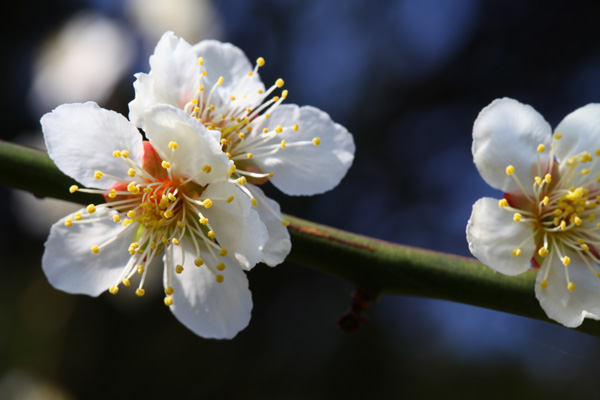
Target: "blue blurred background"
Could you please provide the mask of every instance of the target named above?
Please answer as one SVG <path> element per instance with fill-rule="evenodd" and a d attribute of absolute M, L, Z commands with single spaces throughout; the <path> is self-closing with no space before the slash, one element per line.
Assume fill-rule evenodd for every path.
<path fill-rule="evenodd" d="M 278 0 L 237 1 L 151 0 L 35 1 L 10 3 L 3 12 L 0 73 L 1 138 L 39 146 L 39 117 L 61 103 L 92 100 L 127 115 L 127 104 L 133 97 L 133 72 L 148 71 L 148 57 L 163 30 L 170 29 L 192 43 L 208 37 L 229 41 L 243 49 L 251 60 L 261 56 L 268 60 L 260 75 L 268 83 L 284 77 L 290 103 L 320 107 L 353 133 L 357 146 L 356 160 L 346 179 L 332 192 L 312 198 L 289 198 L 267 187 L 286 212 L 321 223 L 390 241 L 469 256 L 464 230 L 473 203 L 482 196 L 499 196 L 481 180 L 471 160 L 471 127 L 479 111 L 497 97 L 510 96 L 535 107 L 554 126 L 573 109 L 600 100 L 600 3 L 593 1 L 539 0 L 382 0 L 378 1 Z M 0 399 L 156 398 L 169 397 L 316 399 L 375 397 L 386 398 L 578 398 L 597 391 L 597 377 L 600 372 L 600 340 L 553 325 L 461 304 L 409 297 L 384 297 L 367 312 L 370 322 L 354 335 L 337 330 L 336 319 L 349 308 L 352 284 L 288 263 L 273 269 L 260 265 L 248 274 L 255 304 L 250 326 L 230 342 L 199 339 L 175 320 L 162 302 L 160 284 L 141 300 L 130 293 L 94 298 L 67 295 L 50 287 L 41 271 L 40 260 L 50 223 L 68 212 L 65 204 L 42 204 L 31 195 L 0 188 L 0 255 Z"/>

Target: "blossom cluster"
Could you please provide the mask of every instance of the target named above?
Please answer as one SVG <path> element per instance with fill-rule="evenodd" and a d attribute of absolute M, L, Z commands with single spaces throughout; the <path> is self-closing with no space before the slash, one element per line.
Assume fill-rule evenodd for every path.
<path fill-rule="evenodd" d="M 472 150 L 475 164 L 484 180 L 491 186 L 505 193 L 502 199 L 482 198 L 474 204 L 472 214 L 467 226 L 467 237 L 471 253 L 488 266 L 503 274 L 512 275 L 523 273 L 532 267 L 538 270 L 534 293 L 548 317 L 568 327 L 578 327 L 585 318 L 600 319 L 600 172 L 600 104 L 590 104 L 576 110 L 564 118 L 554 131 L 539 113 L 530 106 L 508 98 L 496 100 L 481 111 L 474 124 Z"/>
<path fill-rule="evenodd" d="M 277 203 L 265 196 L 259 185 L 269 182 L 288 195 L 313 195 L 330 190 L 340 182 L 353 161 L 355 148 L 352 136 L 325 113 L 313 107 L 281 104 L 289 96 L 282 79 L 265 88 L 257 72 L 266 62 L 260 57 L 253 66 L 241 50 L 231 44 L 205 40 L 193 46 L 169 32 L 163 35 L 150 59 L 150 72 L 135 75 L 135 98 L 129 105 L 129 119 L 91 103 L 64 104 L 42 118 L 41 123 L 49 155 L 60 169 L 79 183 L 68 190 L 103 195 L 106 201 L 100 204 L 91 204 L 53 224 L 43 255 L 42 267 L 50 283 L 60 290 L 96 296 L 106 291 L 114 294 L 133 285 L 138 296 L 144 296 L 147 275 L 162 270 L 166 304 L 180 322 L 198 335 L 209 338 L 232 338 L 249 323 L 252 301 L 245 272 L 262 262 L 272 267 L 280 264 L 290 251 L 291 244 L 286 222 Z"/>

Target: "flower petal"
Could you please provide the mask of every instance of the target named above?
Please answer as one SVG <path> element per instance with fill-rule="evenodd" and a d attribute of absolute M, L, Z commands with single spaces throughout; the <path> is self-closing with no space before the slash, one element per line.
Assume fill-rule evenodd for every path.
<path fill-rule="evenodd" d="M 186 252 L 184 268 L 181 274 L 173 274 L 171 284 L 174 290 L 171 310 L 177 319 L 188 328 L 198 335 L 206 338 L 229 339 L 234 337 L 237 333 L 248 325 L 251 316 L 252 302 L 251 294 L 248 288 L 248 281 L 245 273 L 226 257 L 222 260 L 227 265 L 224 271 L 219 272 L 224 278 L 223 282 L 218 283 L 214 273 L 209 270 L 207 266 L 196 267 L 193 262 L 195 255 L 187 250 L 194 247 L 186 241 L 183 245 Z M 174 262 L 181 264 L 181 252 L 174 251 Z M 167 288 L 167 269 L 165 267 L 164 280 Z"/>
<path fill-rule="evenodd" d="M 536 166 L 538 155 L 544 166 L 548 165 L 549 145 L 551 138 L 551 127 L 535 109 L 510 98 L 496 99 L 480 112 L 474 124 L 472 152 L 476 166 L 484 180 L 491 186 L 505 192 L 521 191 L 514 178 L 506 174 L 506 167 L 512 165 L 515 169 L 515 174 L 524 186 L 527 194 L 532 194 L 533 177 L 538 174 Z M 537 153 L 538 144 L 545 144 L 548 148 L 543 154 Z"/>
<path fill-rule="evenodd" d="M 183 111 L 168 105 L 156 105 L 149 108 L 145 113 L 146 129 L 146 135 L 154 148 L 163 160 L 169 161 L 172 165 L 172 173 L 179 177 L 195 177 L 194 181 L 203 186 L 216 179 L 225 176 L 229 170 L 229 160 L 221 150 L 221 146 L 215 135 L 215 131 L 209 131 L 203 125 Z M 171 150 L 168 145 L 172 141 L 178 144 L 177 150 Z M 205 165 L 211 166 L 210 172 L 202 172 Z"/>
<path fill-rule="evenodd" d="M 495 270 L 507 275 L 517 275 L 526 271 L 530 268 L 530 263 L 536 249 L 533 237 L 534 232 L 531 226 L 525 222 L 519 223 L 513 221 L 513 215 L 508 211 L 498 207 L 498 200 L 491 198 L 482 198 L 475 203 L 467 227 L 467 239 L 471 253 L 483 263 Z M 521 256 L 512 256 L 513 249 L 521 248 Z M 528 237 L 533 239 L 527 241 Z"/>
<path fill-rule="evenodd" d="M 154 53 L 150 58 L 150 65 L 151 69 L 149 76 L 145 74 L 136 75 L 137 81 L 133 84 L 136 91 L 136 98 L 129 104 L 130 112 L 130 119 L 138 126 L 142 128 L 145 126 L 143 119 L 146 108 L 154 104 L 169 104 L 182 109 L 186 103 L 190 100 L 198 80 L 200 69 L 195 55 L 190 44 L 174 35 L 173 32 L 165 32 L 157 44 Z"/>
<path fill-rule="evenodd" d="M 570 279 L 576 287 L 572 292 L 568 290 L 564 266 L 556 255 L 550 254 L 551 259 L 544 263 L 537 276 L 535 288 L 536 296 L 548 317 L 568 327 L 576 327 L 582 324 L 584 318 L 600 319 L 600 280 L 597 276 L 590 271 L 578 255 L 569 250 L 568 254 L 572 261 L 568 267 Z M 541 283 L 547 272 L 547 287 L 542 290 Z"/>
<path fill-rule="evenodd" d="M 209 84 L 207 87 L 211 87 L 218 81 L 221 76 L 224 78 L 220 90 L 216 91 L 213 96 L 220 96 L 221 101 L 226 101 L 233 95 L 240 97 L 247 93 L 252 95 L 257 94 L 259 90 L 264 91 L 265 87 L 257 73 L 249 77 L 248 73 L 253 71 L 253 67 L 242 50 L 235 46 L 229 43 L 224 43 L 213 40 L 205 40 L 193 46 L 193 50 L 197 57 L 203 57 L 204 61 L 204 66 L 207 73 L 206 77 Z M 252 103 L 244 105 L 253 109 L 257 104 Z M 246 100 L 254 98 L 252 96 L 247 96 Z M 243 89 L 243 93 L 238 90 Z"/>
<path fill-rule="evenodd" d="M 247 186 L 258 203 L 254 208 L 260 216 L 268 231 L 268 240 L 263 249 L 263 261 L 270 266 L 276 266 L 285 260 L 291 249 L 290 235 L 287 228 L 281 224 L 283 217 L 281 214 L 279 204 L 275 201 L 268 198 L 259 187 L 252 185 Z"/>
<path fill-rule="evenodd" d="M 65 227 L 65 217 L 53 225 L 45 245 L 45 250 L 42 260 L 42 267 L 50 283 L 57 289 L 74 294 L 86 294 L 92 296 L 97 296 L 111 286 L 116 284 L 130 257 L 128 250 L 134 230 L 129 237 L 125 236 L 102 248 L 98 254 L 92 254 L 90 248 L 94 245 L 99 245 L 114 237 L 125 229 L 119 224 L 114 223 L 111 219 L 99 222 L 74 224 L 70 227 Z M 81 209 L 82 214 L 86 214 L 85 209 Z"/>
<path fill-rule="evenodd" d="M 559 161 L 563 161 L 572 156 L 585 152 L 593 153 L 600 148 L 600 104 L 589 104 L 574 111 L 565 117 L 557 127 L 556 132 L 562 134 L 562 138 L 556 141 L 555 148 L 556 157 Z M 590 175 L 597 175 L 600 171 L 600 166 L 597 162 L 593 167 Z M 592 164 L 580 164 L 579 168 L 591 168 Z"/>
<path fill-rule="evenodd" d="M 209 223 L 214 231 L 217 240 L 222 247 L 228 250 L 230 256 L 239 262 L 241 267 L 248 270 L 263 259 L 262 251 L 268 239 L 267 229 L 256 211 L 252 209 L 249 197 L 233 184 L 226 182 L 216 182 L 209 185 L 203 193 L 203 198 L 226 199 L 233 195 L 235 199 L 229 203 L 222 201 L 214 201 L 212 207 L 203 211 L 204 215 L 209 219 Z"/>
<path fill-rule="evenodd" d="M 271 141 L 269 145 L 278 145 L 281 140 L 286 140 L 287 144 L 285 148 L 270 156 L 262 158 L 256 157 L 255 162 L 264 171 L 274 172 L 274 177 L 270 180 L 275 186 L 288 195 L 311 195 L 323 193 L 337 186 L 348 170 L 352 163 L 354 158 L 355 147 L 352 135 L 342 126 L 332 121 L 328 114 L 310 106 L 299 107 L 295 105 L 283 105 L 275 109 L 269 118 L 256 125 L 254 132 L 261 132 L 265 127 L 272 131 L 277 125 L 288 126 L 298 124 L 300 130 L 286 129 L 276 137 L 277 142 Z M 312 142 L 314 138 L 320 138 L 320 144 L 316 147 Z M 295 146 L 301 142 L 307 145 Z M 258 156 L 259 151 L 255 150 Z"/>
<path fill-rule="evenodd" d="M 143 153 L 142 137 L 137 128 L 123 116 L 113 111 L 100 108 L 96 103 L 90 102 L 82 104 L 64 104 L 42 117 L 41 122 L 48 153 L 60 170 L 85 186 L 106 189 L 112 186 L 116 181 L 106 178 L 99 180 L 94 179 L 94 172 L 98 170 L 125 180 L 132 180 L 127 174 L 129 167 L 126 162 L 113 156 L 114 150 L 127 150 L 130 154 L 129 158 L 137 162 L 141 161 Z"/>

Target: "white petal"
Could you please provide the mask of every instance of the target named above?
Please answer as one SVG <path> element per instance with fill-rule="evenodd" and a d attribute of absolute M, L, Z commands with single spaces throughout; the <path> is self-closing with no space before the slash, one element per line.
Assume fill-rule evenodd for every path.
<path fill-rule="evenodd" d="M 522 183 L 527 194 L 531 194 L 533 179 L 538 173 L 536 166 L 538 154 L 537 149 L 539 144 L 546 144 L 547 150 L 539 156 L 544 166 L 548 166 L 549 146 L 551 138 L 551 127 L 537 111 L 530 106 L 508 98 L 495 100 L 481 111 L 474 124 L 472 150 L 475 164 L 481 175 L 490 186 L 505 192 L 520 191 L 514 179 L 506 174 L 506 168 L 509 164 L 514 166 L 516 175 Z"/>
<path fill-rule="evenodd" d="M 287 146 L 273 155 L 263 158 L 256 158 L 255 162 L 264 172 L 274 172 L 274 177 L 270 180 L 275 186 L 288 195 L 312 195 L 325 192 L 337 186 L 348 170 L 352 163 L 354 158 L 355 147 L 352 135 L 342 126 L 332 121 L 328 114 L 310 106 L 299 107 L 295 105 L 283 105 L 275 109 L 269 118 L 256 125 L 254 132 L 261 132 L 265 127 L 272 131 L 277 125 L 290 127 L 294 124 L 299 124 L 299 129 L 296 133 L 291 129 L 286 129 L 268 144 L 277 146 L 282 140 L 286 140 Z M 312 140 L 316 137 L 320 138 L 321 143 L 317 146 L 313 145 Z M 293 146 L 297 142 L 308 142 L 306 146 Z M 259 156 L 260 151 L 255 148 L 254 153 Z"/>
<path fill-rule="evenodd" d="M 226 199 L 234 195 L 234 199 L 230 204 L 223 201 L 213 201 L 212 207 L 203 211 L 204 215 L 208 218 L 217 240 L 222 247 L 228 250 L 230 256 L 239 262 L 242 268 L 249 270 L 263 258 L 262 251 L 268 239 L 267 229 L 261 220 L 257 212 L 253 210 L 249 198 L 238 188 L 234 185 L 226 182 L 216 182 L 209 185 L 203 193 L 203 198 Z"/>
<path fill-rule="evenodd" d="M 265 88 L 257 73 L 250 78 L 247 74 L 253 70 L 252 65 L 242 50 L 235 46 L 229 43 L 224 43 L 213 40 L 205 40 L 193 46 L 193 49 L 197 57 L 203 57 L 204 61 L 204 66 L 207 73 L 206 77 L 209 84 L 207 88 L 211 87 L 218 81 L 219 77 L 223 77 L 223 83 L 219 89 L 214 95 L 219 95 L 222 101 L 227 99 L 233 95 L 241 98 L 244 93 L 255 94 L 260 90 L 264 90 Z M 243 88 L 243 94 L 238 91 Z"/>
<path fill-rule="evenodd" d="M 562 134 L 562 138 L 556 141 L 555 148 L 556 156 L 559 161 L 564 161 L 571 156 L 579 154 L 585 151 L 594 154 L 595 150 L 600 149 L 600 104 L 589 104 L 574 111 L 565 117 L 557 127 L 555 131 Z M 600 171 L 600 165 L 596 164 L 590 175 L 597 175 Z M 579 168 L 590 168 L 592 164 L 582 164 Z"/>
<path fill-rule="evenodd" d="M 163 160 L 169 161 L 172 165 L 172 173 L 179 177 L 187 177 L 198 176 L 194 180 L 199 184 L 203 186 L 216 179 L 225 176 L 229 169 L 229 160 L 221 149 L 221 145 L 212 132 L 207 130 L 202 124 L 183 111 L 168 105 L 155 105 L 148 109 L 145 114 L 146 128 L 146 135 L 154 148 Z M 168 146 L 171 141 L 177 142 L 178 146 L 177 150 L 171 150 Z M 202 168 L 207 164 L 212 168 L 209 173 L 202 172 Z"/>
<path fill-rule="evenodd" d="M 40 121 L 49 155 L 61 171 L 86 186 L 107 189 L 115 183 L 113 179 L 104 178 L 100 180 L 94 179 L 94 172 L 98 170 L 126 180 L 132 180 L 127 174 L 129 167 L 124 160 L 113 156 L 114 150 L 128 150 L 133 161 L 140 162 L 143 154 L 142 137 L 137 128 L 123 116 L 113 111 L 100 108 L 96 103 L 90 102 L 82 104 L 63 104 L 50 113 L 45 114 Z"/>
<path fill-rule="evenodd" d="M 99 245 L 123 231 L 123 227 L 112 220 L 81 224 L 74 224 L 70 228 L 64 225 L 65 217 L 52 226 L 48 239 L 45 244 L 45 250 L 42 260 L 42 267 L 50 283 L 56 288 L 72 294 L 86 294 L 92 296 L 96 296 L 108 289 L 111 285 L 115 285 L 130 258 L 128 249 L 134 230 L 130 230 L 130 234 L 124 232 L 123 237 L 101 249 L 98 254 L 93 254 L 90 249 L 94 245 Z M 81 213 L 87 214 L 82 208 Z"/>
<path fill-rule="evenodd" d="M 536 249 L 533 239 L 523 243 L 534 234 L 533 228 L 525 222 L 518 223 L 514 221 L 512 213 L 498 206 L 498 200 L 490 198 L 482 198 L 475 203 L 467 227 L 467 239 L 471 253 L 483 263 L 495 270 L 507 275 L 517 275 L 526 271 L 530 268 L 530 263 Z M 520 256 L 513 256 L 512 251 L 518 247 L 522 251 Z"/>
<path fill-rule="evenodd" d="M 129 104 L 131 120 L 139 126 L 144 128 L 143 116 L 147 107 L 153 104 L 169 104 L 182 109 L 192 96 L 197 84 L 200 70 L 195 54 L 192 50 L 191 45 L 184 40 L 175 36 L 172 32 L 166 32 L 160 39 L 150 60 L 151 70 L 149 74 L 150 80 L 143 74 L 139 74 L 134 85 L 136 92 L 136 98 Z"/>
<path fill-rule="evenodd" d="M 223 283 L 218 283 L 214 274 L 204 265 L 197 268 L 193 262 L 195 254 L 186 250 L 194 248 L 188 241 L 183 242 L 186 253 L 184 269 L 181 274 L 174 273 L 171 283 L 174 290 L 171 310 L 178 320 L 188 328 L 198 335 L 207 338 L 228 339 L 232 338 L 249 324 L 252 306 L 251 294 L 248 288 L 248 281 L 245 273 L 226 257 L 223 260 L 227 266 L 224 271 L 219 272 L 224 278 Z M 174 251 L 174 263 L 181 264 L 181 251 Z M 164 279 L 165 287 L 167 286 L 167 271 L 165 267 Z"/>
<path fill-rule="evenodd" d="M 578 255 L 573 252 L 567 253 L 572 261 L 568 267 L 570 279 L 575 285 L 574 291 L 569 291 L 564 268 L 565 268 L 556 254 L 551 254 L 550 262 L 544 262 L 537 276 L 535 288 L 536 296 L 548 317 L 568 327 L 577 327 L 583 322 L 584 318 L 600 319 L 600 278 L 590 271 Z M 549 270 L 547 280 L 548 284 L 545 289 L 541 289 L 541 283 L 548 268 Z"/>
<path fill-rule="evenodd" d="M 263 261 L 270 266 L 276 266 L 285 260 L 291 249 L 290 235 L 287 228 L 281 224 L 283 217 L 281 214 L 279 204 L 275 201 L 265 196 L 261 189 L 254 185 L 248 185 L 248 188 L 259 204 L 254 207 L 267 229 L 269 238 L 263 249 Z"/>

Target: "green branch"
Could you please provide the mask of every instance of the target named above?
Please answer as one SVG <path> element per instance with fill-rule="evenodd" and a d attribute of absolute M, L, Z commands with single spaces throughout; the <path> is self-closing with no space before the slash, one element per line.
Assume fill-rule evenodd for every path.
<path fill-rule="evenodd" d="M 289 227 L 293 244 L 288 260 L 347 280 L 362 288 L 370 290 L 377 294 L 392 294 L 411 295 L 449 300 L 488 308 L 551 322 L 545 315 L 534 295 L 534 288 L 536 272 L 530 271 L 516 277 L 511 277 L 499 274 L 475 260 L 381 241 L 306 221 L 290 216 L 285 217 L 291 222 Z M 48 196 L 83 204 L 103 202 L 102 196 L 79 193 L 70 194 L 68 189 L 75 181 L 61 173 L 45 153 L 6 142 L 0 142 L 0 183 L 31 192 L 39 196 Z M 600 321 L 586 320 L 578 330 L 600 336 Z"/>

